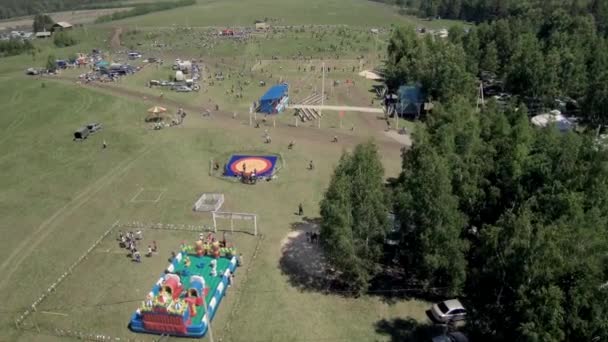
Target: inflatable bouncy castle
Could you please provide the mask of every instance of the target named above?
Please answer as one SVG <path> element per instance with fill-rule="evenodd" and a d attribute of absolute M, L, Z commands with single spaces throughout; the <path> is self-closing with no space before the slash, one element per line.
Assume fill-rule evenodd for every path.
<path fill-rule="evenodd" d="M 230 283 L 230 276 L 236 270 L 237 264 L 234 247 L 221 249 L 214 239 L 205 251 L 204 244 L 199 240 L 191 246 L 183 246 L 182 250 L 172 261 L 140 306 L 132 316 L 129 325 L 130 329 L 136 332 L 140 332 L 190 337 L 201 337 L 205 335 L 209 321 L 213 318 Z"/>

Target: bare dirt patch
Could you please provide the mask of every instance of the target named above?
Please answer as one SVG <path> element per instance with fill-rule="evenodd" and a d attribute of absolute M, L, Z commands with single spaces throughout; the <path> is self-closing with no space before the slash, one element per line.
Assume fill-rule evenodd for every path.
<path fill-rule="evenodd" d="M 110 43 L 111 47 L 113 50 L 117 50 L 120 48 L 121 44 L 121 40 L 122 28 L 118 27 L 113 30 L 113 31 Z"/>
<path fill-rule="evenodd" d="M 386 136 L 391 138 L 405 146 L 411 146 L 412 142 L 411 137 L 409 133 L 404 134 L 400 134 L 399 132 L 391 130 L 392 131 L 385 131 L 384 133 Z"/>

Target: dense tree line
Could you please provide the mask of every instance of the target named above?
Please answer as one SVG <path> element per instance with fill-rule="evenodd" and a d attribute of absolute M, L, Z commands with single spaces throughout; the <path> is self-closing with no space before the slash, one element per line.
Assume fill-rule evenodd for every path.
<path fill-rule="evenodd" d="M 418 38 L 412 28 L 399 28 L 394 31 L 389 43 L 387 73 L 389 87 L 408 82 L 421 82 L 430 98 L 443 101 L 452 97 L 455 92 L 467 96 L 475 96 L 477 86 L 473 81 L 484 72 L 495 74 L 502 90 L 515 95 L 530 107 L 532 102 L 547 109 L 553 109 L 557 98 L 571 98 L 577 102 L 582 118 L 594 124 L 607 124 L 608 84 L 608 43 L 606 38 L 597 31 L 592 16 L 573 16 L 561 9 L 557 9 L 547 16 L 533 20 L 520 17 L 513 17 L 480 24 L 470 29 L 451 27 L 448 41 Z"/>
<path fill-rule="evenodd" d="M 387 85 L 393 89 L 404 83 L 420 83 L 428 97 L 433 100 L 443 101 L 449 99 L 458 94 L 466 94 L 473 99 L 475 95 L 475 86 L 474 81 L 475 75 L 467 71 L 467 55 L 461 45 L 454 44 L 441 40 L 436 40 L 429 37 L 420 40 L 412 27 L 401 27 L 394 30 L 388 46 L 388 58 L 386 67 Z"/>
<path fill-rule="evenodd" d="M 608 338 L 608 185 L 608 149 L 597 140 L 594 128 L 565 134 L 554 128 L 536 129 L 531 126 L 526 105 L 529 99 L 538 100 L 551 109 L 556 98 L 571 97 L 579 103 L 581 117 L 593 126 L 608 123 L 608 44 L 596 16 L 582 14 L 591 4 L 583 1 L 570 2 L 581 6 L 564 11 L 564 2 L 548 1 L 521 8 L 522 13 L 516 15 L 516 2 L 496 1 L 505 6 L 505 14 L 466 30 L 461 27 L 451 28 L 448 40 L 418 36 L 413 28 L 396 28 L 389 41 L 386 67 L 387 85 L 391 90 L 404 83 L 419 83 L 437 107 L 424 118 L 423 127 L 415 133 L 413 146 L 402 154 L 402 172 L 385 199 L 400 223 L 395 259 L 373 259 L 365 268 L 351 267 L 351 259 L 344 259 L 336 268 L 351 273 L 346 280 L 365 290 L 383 262 L 401 269 L 409 286 L 417 285 L 429 293 L 461 298 L 469 310 L 468 329 L 481 340 L 510 341 L 600 341 Z M 342 171 L 337 170 L 322 205 L 324 223 L 322 234 L 335 240 L 344 235 L 348 246 L 362 246 L 362 233 L 352 234 L 352 228 L 338 230 L 336 222 L 347 222 L 339 227 L 352 227 L 357 209 L 378 214 L 386 211 L 340 204 L 352 203 L 351 184 L 347 179 L 336 185 Z M 484 74 L 494 74 L 500 87 L 515 95 L 514 100 L 499 104 L 491 100 L 478 109 L 475 103 L 476 81 Z M 343 255 L 344 251 L 331 244 L 324 244 L 325 250 Z M 591 6 L 602 7 L 604 3 L 593 2 Z M 383 230 L 374 230 L 379 240 Z M 334 208 L 331 216 L 323 208 Z M 384 252 L 396 250 L 385 245 Z M 534 19 L 528 14 L 543 13 Z"/>
<path fill-rule="evenodd" d="M 4 19 L 13 17 L 60 11 L 84 9 L 97 8 L 104 8 L 110 5 L 116 7 L 123 5 L 115 0 L 0 0 L 0 19 Z"/>
<path fill-rule="evenodd" d="M 359 146 L 352 155 L 343 155 L 321 204 L 322 221 L 321 238 L 330 261 L 343 275 L 343 280 L 355 289 L 364 292 L 381 269 L 383 244 L 387 231 L 383 218 L 390 207 L 395 213 L 400 225 L 396 263 L 407 275 L 408 286 L 415 284 L 432 293 L 462 298 L 469 310 L 469 329 L 483 340 L 508 341 L 589 341 L 608 338 L 608 253 L 608 167 L 608 153 L 594 142 L 594 134 L 563 133 L 551 128 L 539 130 L 531 127 L 526 111 L 510 107 L 506 111 L 490 104 L 479 112 L 466 98 L 455 97 L 446 105 L 440 105 L 427 117 L 425 128 L 417 132 L 411 149 L 403 153 L 402 173 L 394 184 L 392 196 L 383 195 L 380 165 L 373 145 Z"/>
<path fill-rule="evenodd" d="M 372 142 L 356 146 L 352 154 L 344 153 L 336 168 L 330 184 L 321 203 L 321 242 L 327 252 L 328 259 L 342 275 L 341 279 L 356 293 L 361 293 L 367 288 L 373 276 L 378 273 L 384 240 L 388 227 L 388 216 L 389 208 L 383 181 L 384 172 L 376 147 Z"/>
<path fill-rule="evenodd" d="M 0 57 L 12 56 L 21 54 L 22 53 L 29 52 L 34 50 L 33 46 L 29 40 L 13 39 L 4 41 L 0 41 Z"/>
<path fill-rule="evenodd" d="M 606 151 L 595 146 L 593 135 L 563 134 L 553 129 L 535 130 L 530 126 L 526 113 L 510 109 L 505 112 L 489 105 L 480 114 L 465 100 L 455 100 L 432 113 L 427 122 L 427 129 L 419 134 L 410 152 L 404 154 L 403 171 L 397 190 L 398 216 L 403 223 L 401 249 L 402 264 L 424 283 L 447 288 L 450 295 L 463 295 L 473 308 L 472 325 L 480 332 L 499 340 L 516 341 L 590 341 L 595 337 L 608 338 L 607 312 L 608 290 L 600 288 L 608 279 L 608 271 L 606 250 L 608 246 L 608 186 L 605 180 L 608 175 Z"/>
<path fill-rule="evenodd" d="M 563 10 L 573 16 L 584 16 L 591 15 L 600 32 L 608 33 L 608 2 L 603 0 L 485 0 L 376 0 L 382 2 L 395 4 L 403 8 L 409 13 L 423 17 L 453 19 L 459 19 L 478 23 L 516 17 L 530 19 L 538 19 L 550 15 L 557 10 Z"/>

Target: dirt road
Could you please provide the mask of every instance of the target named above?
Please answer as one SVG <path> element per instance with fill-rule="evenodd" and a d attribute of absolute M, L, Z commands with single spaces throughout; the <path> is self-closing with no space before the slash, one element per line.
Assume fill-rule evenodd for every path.
<path fill-rule="evenodd" d="M 277 123 L 277 129 L 273 130 L 272 134 L 273 140 L 278 140 L 302 142 L 313 144 L 327 145 L 334 136 L 338 137 L 341 146 L 349 148 L 354 146 L 369 139 L 369 137 L 348 134 L 336 131 L 303 126 L 295 127 L 293 125 L 282 123 Z M 163 106 L 177 108 L 181 107 L 192 116 L 199 116 L 202 111 L 202 107 L 187 105 L 165 98 L 161 100 L 146 93 L 124 88 L 114 83 L 101 83 L 95 82 L 82 86 L 91 88 L 113 96 L 130 99 L 152 105 L 156 105 L 160 102 Z M 381 130 L 377 130 L 374 124 L 373 129 L 367 131 L 374 139 L 376 143 L 386 155 L 394 156 L 399 154 L 404 145 L 388 136 Z M 235 121 L 232 118 L 232 113 L 221 111 L 212 111 L 213 118 L 210 120 L 216 128 L 229 130 L 250 129 L 246 126 L 235 125 Z M 66 83 L 75 84 L 72 78 L 57 77 L 56 80 Z M 192 121 L 186 119 L 184 127 L 189 127 Z"/>
<path fill-rule="evenodd" d="M 123 30 L 121 27 L 117 27 L 115 28 L 114 28 L 110 42 L 110 45 L 113 50 L 117 50 L 120 49 L 121 45 L 121 35 Z"/>

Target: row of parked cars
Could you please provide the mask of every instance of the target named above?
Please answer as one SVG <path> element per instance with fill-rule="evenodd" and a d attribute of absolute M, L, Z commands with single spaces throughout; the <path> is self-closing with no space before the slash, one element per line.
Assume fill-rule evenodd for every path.
<path fill-rule="evenodd" d="M 199 91 L 200 87 L 197 83 L 191 82 L 186 81 L 178 82 L 159 80 L 153 80 L 149 81 L 149 86 L 155 86 L 168 87 L 172 90 L 178 92 L 186 92 Z"/>

